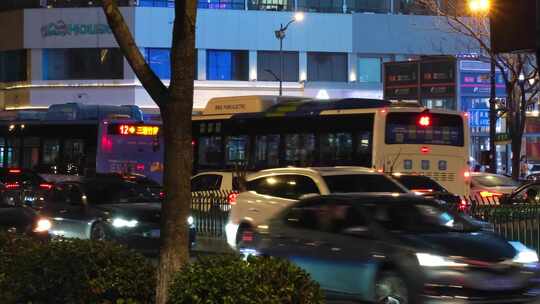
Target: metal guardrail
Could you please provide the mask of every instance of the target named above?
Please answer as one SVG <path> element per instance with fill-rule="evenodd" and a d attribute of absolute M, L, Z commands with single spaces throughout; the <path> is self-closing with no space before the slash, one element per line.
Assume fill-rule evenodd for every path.
<path fill-rule="evenodd" d="M 231 207 L 229 203 L 229 196 L 235 192 L 231 191 L 217 190 L 205 191 L 192 192 L 191 213 L 194 219 L 196 230 L 198 236 L 220 239 L 226 239 L 225 228 Z"/>

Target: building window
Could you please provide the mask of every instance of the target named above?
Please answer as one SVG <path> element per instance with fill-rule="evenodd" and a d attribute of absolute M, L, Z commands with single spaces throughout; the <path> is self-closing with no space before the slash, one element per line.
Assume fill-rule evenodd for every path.
<path fill-rule="evenodd" d="M 274 73 L 279 79 L 280 75 L 280 66 L 281 62 L 280 57 L 280 53 L 276 51 L 259 51 L 257 55 L 257 79 L 260 81 L 277 81 L 272 73 Z M 299 57 L 298 52 L 283 52 L 283 74 L 282 81 L 298 82 L 299 78 Z"/>
<path fill-rule="evenodd" d="M 146 48 L 145 51 L 145 58 L 150 67 L 159 78 L 164 79 L 170 79 L 171 74 L 170 55 L 170 49 L 166 48 Z"/>
<path fill-rule="evenodd" d="M 381 82 L 381 58 L 358 58 L 358 82 Z"/>
<path fill-rule="evenodd" d="M 294 1 L 292 0 L 249 0 L 248 5 L 248 9 L 251 10 L 261 10 L 282 11 L 292 11 L 294 8 Z"/>
<path fill-rule="evenodd" d="M 249 76 L 249 56 L 248 51 L 236 51 L 214 50 L 207 50 L 207 80 L 239 80 L 247 81 Z"/>
<path fill-rule="evenodd" d="M 43 49 L 43 80 L 91 79 L 123 79 L 123 56 L 119 49 L 115 48 L 106 49 L 88 48 L 76 48 L 72 49 Z"/>
<path fill-rule="evenodd" d="M 175 0 L 138 0 L 138 6 L 145 7 L 174 7 L 175 5 Z"/>
<path fill-rule="evenodd" d="M 10 82 L 23 81 L 27 80 L 27 50 L 16 50 L 14 51 L 8 51 L 0 52 L 0 82 Z"/>
<path fill-rule="evenodd" d="M 343 53 L 315 53 L 308 53 L 308 67 L 307 65 L 308 72 L 308 81 L 322 81 L 347 82 L 347 54 Z"/>
<path fill-rule="evenodd" d="M 394 0 L 347 0 L 347 13 L 362 12 L 385 13 L 390 12 L 390 1 Z"/>
<path fill-rule="evenodd" d="M 339 13 L 343 13 L 343 0 L 298 0 L 298 9 L 302 11 L 311 12 Z"/>
<path fill-rule="evenodd" d="M 245 1 L 243 0 L 199 0 L 198 3 L 198 8 L 219 9 L 231 9 L 244 10 L 245 8 Z"/>

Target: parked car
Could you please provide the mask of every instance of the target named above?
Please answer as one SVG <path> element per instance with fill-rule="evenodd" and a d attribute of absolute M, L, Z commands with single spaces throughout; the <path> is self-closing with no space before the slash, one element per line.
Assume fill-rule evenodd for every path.
<path fill-rule="evenodd" d="M 535 251 L 518 242 L 509 242 L 494 233 L 483 230 L 459 215 L 446 210 L 433 201 L 415 195 L 367 194 L 337 194 L 310 198 L 294 203 L 272 218 L 264 229 L 252 239 L 242 241 L 240 248 L 247 253 L 286 258 L 307 271 L 313 279 L 317 281 L 330 298 L 351 301 L 366 301 L 377 304 L 383 298 L 392 299 L 396 303 L 522 303 L 537 300 L 540 292 L 538 255 Z"/>
<path fill-rule="evenodd" d="M 520 183 L 507 176 L 495 174 L 479 172 L 471 172 L 471 190 L 470 192 L 471 196 L 481 201 L 485 201 L 490 200 L 493 202 L 498 202 L 498 199 L 504 194 L 511 194 L 520 184 Z"/>
<path fill-rule="evenodd" d="M 427 198 L 431 198 L 443 204 L 453 206 L 460 206 L 462 203 L 462 199 L 458 195 L 451 193 L 441 185 L 431 178 L 427 176 L 421 175 L 407 174 L 395 173 L 391 176 L 404 186 L 410 191 Z"/>
<path fill-rule="evenodd" d="M 231 209 L 226 229 L 227 241 L 233 249 L 241 239 L 249 239 L 259 226 L 264 226 L 266 221 L 276 214 L 302 197 L 324 195 L 331 193 L 379 192 L 396 193 L 408 193 L 406 188 L 385 174 L 376 172 L 368 168 L 358 167 L 324 167 L 304 168 L 288 167 L 260 171 L 247 177 L 246 182 L 247 191 L 240 193 L 235 201 L 231 202 Z"/>
<path fill-rule="evenodd" d="M 153 253 L 159 249 L 161 204 L 161 200 L 154 195 L 144 187 L 131 181 L 112 179 L 93 179 L 84 179 L 80 182 L 70 182 L 60 183 L 56 185 L 45 207 L 42 211 L 42 215 L 47 217 L 51 222 L 50 234 L 62 237 L 101 240 L 113 240 L 144 252 Z M 190 232 L 190 243 L 195 242 L 195 228 L 192 219 L 188 220 Z"/>
<path fill-rule="evenodd" d="M 195 175 L 191 179 L 191 190 L 194 196 L 202 196 L 208 198 L 204 200 L 198 200 L 197 204 L 192 205 L 192 208 L 201 211 L 220 210 L 227 213 L 230 209 L 230 205 L 231 201 L 235 200 L 239 190 L 239 181 L 237 176 L 233 172 L 221 171 L 210 171 L 208 172 L 202 172 Z M 224 196 L 228 198 L 226 201 L 222 199 Z"/>
<path fill-rule="evenodd" d="M 41 208 L 48 195 L 53 187 L 53 184 L 44 180 L 39 174 L 34 171 L 28 169 L 12 168 L 0 168 L 0 181 L 3 185 L 1 190 L 3 199 L 11 201 L 15 204 L 23 203 L 37 209 Z"/>

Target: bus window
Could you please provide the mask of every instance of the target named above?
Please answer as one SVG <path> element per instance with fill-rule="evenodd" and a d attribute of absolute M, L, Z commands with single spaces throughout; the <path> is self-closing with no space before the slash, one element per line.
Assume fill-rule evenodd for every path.
<path fill-rule="evenodd" d="M 355 160 L 357 164 L 362 166 L 371 167 L 372 165 L 372 132 L 365 131 L 363 132 L 357 133 L 357 146 Z"/>
<path fill-rule="evenodd" d="M 22 168 L 34 168 L 39 162 L 39 153 L 40 139 L 37 137 L 25 137 L 23 141 L 23 155 L 22 160 L 23 158 Z"/>
<path fill-rule="evenodd" d="M 7 144 L 7 166 L 10 167 L 18 167 L 19 165 L 19 154 L 20 142 L 20 138 L 15 138 L 11 139 L 8 139 Z"/>
<path fill-rule="evenodd" d="M 243 161 L 247 160 L 248 147 L 249 137 L 245 135 L 239 136 L 230 136 L 226 137 L 226 164 L 232 164 L 236 162 Z"/>
<path fill-rule="evenodd" d="M 58 139 L 48 139 L 43 141 L 43 163 L 46 164 L 54 164 L 58 161 L 59 157 L 60 144 Z"/>
<path fill-rule="evenodd" d="M 326 164 L 330 164 L 334 163 L 339 164 L 343 162 L 352 160 L 353 148 L 352 135 L 349 133 L 327 133 L 320 135 L 320 161 Z"/>
<path fill-rule="evenodd" d="M 279 147 L 280 135 L 257 135 L 255 141 L 255 167 L 274 167 L 279 166 Z"/>
<path fill-rule="evenodd" d="M 222 138 L 219 136 L 213 136 L 209 137 L 203 137 L 199 138 L 198 155 L 199 165 L 206 166 L 219 166 L 222 160 L 221 156 L 222 152 Z"/>
<path fill-rule="evenodd" d="M 285 135 L 285 160 L 286 164 L 291 165 L 303 166 L 312 164 L 314 160 L 315 150 L 315 136 L 311 132 L 306 134 L 289 134 Z"/>
<path fill-rule="evenodd" d="M 454 146 L 464 146 L 464 129 L 462 116 L 457 115 L 430 113 L 430 126 L 425 126 L 419 125 L 418 119 L 419 115 L 411 115 L 411 113 L 388 113 L 386 120 L 386 136 L 385 140 L 386 144 L 428 144 Z"/>

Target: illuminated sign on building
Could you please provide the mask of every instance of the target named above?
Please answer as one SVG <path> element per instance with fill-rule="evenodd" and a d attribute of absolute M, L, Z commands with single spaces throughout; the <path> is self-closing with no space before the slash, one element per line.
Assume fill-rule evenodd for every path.
<path fill-rule="evenodd" d="M 90 35 L 111 34 L 112 32 L 110 28 L 107 24 L 70 24 L 66 23 L 62 20 L 57 20 L 59 21 L 49 23 L 41 27 L 41 33 L 42 37 L 57 36 L 67 36 Z"/>
<path fill-rule="evenodd" d="M 127 124 L 112 124 L 108 126 L 108 134 L 111 135 L 137 136 L 154 136 L 158 135 L 159 131 L 159 126 L 151 125 Z"/>

